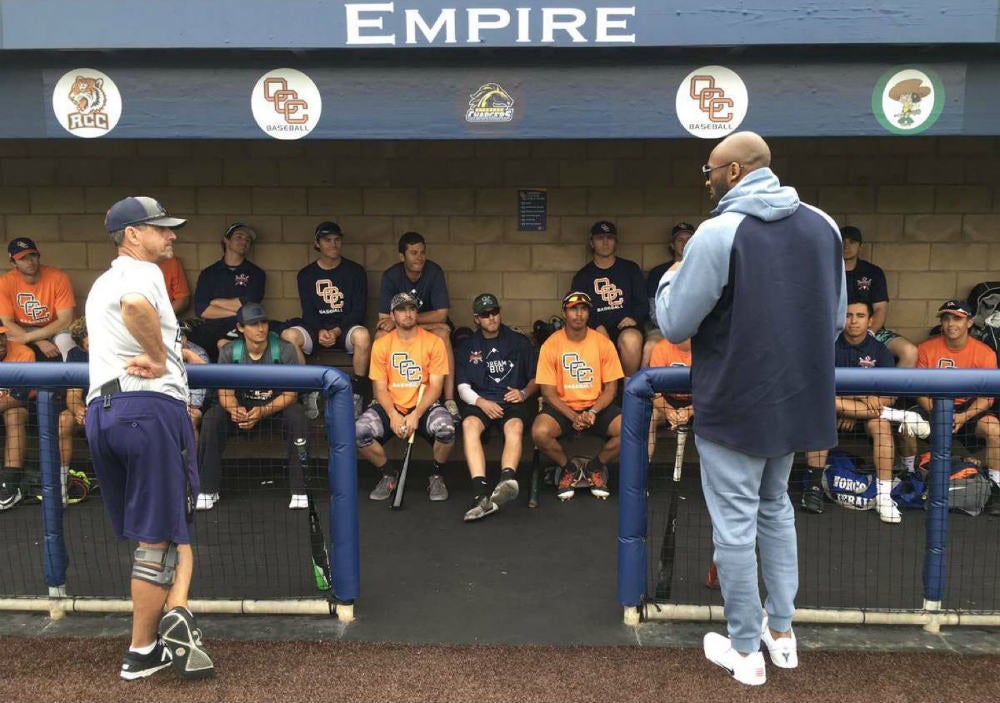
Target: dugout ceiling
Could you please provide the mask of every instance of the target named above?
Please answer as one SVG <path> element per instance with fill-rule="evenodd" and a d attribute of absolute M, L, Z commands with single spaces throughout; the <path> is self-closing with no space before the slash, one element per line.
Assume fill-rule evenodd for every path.
<path fill-rule="evenodd" d="M 865 6 L 810 0 L 723 0 L 710 4 L 673 0 L 596 1 L 406 0 L 361 2 L 307 0 L 0 0 L 0 87 L 7 97 L 0 138 L 221 139 L 511 139 L 720 137 L 735 129 L 752 129 L 769 136 L 1000 135 L 999 0 L 885 0 Z"/>

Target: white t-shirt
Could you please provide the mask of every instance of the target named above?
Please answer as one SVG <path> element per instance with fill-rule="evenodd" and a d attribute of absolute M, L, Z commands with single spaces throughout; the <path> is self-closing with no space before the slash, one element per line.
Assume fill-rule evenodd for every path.
<path fill-rule="evenodd" d="M 88 403 L 100 395 L 100 387 L 117 377 L 124 392 L 145 391 L 159 392 L 187 403 L 189 398 L 188 382 L 181 354 L 181 338 L 176 317 L 169 300 L 161 270 L 156 264 L 141 261 L 128 256 L 120 256 L 111 263 L 111 268 L 99 277 L 92 286 L 86 302 L 86 315 L 90 347 L 89 360 L 90 386 L 87 398 Z M 158 313 L 162 338 L 167 351 L 166 372 L 161 378 L 147 379 L 125 374 L 125 367 L 130 359 L 145 351 L 129 332 L 122 321 L 121 298 L 128 294 L 137 294 L 146 298 Z"/>

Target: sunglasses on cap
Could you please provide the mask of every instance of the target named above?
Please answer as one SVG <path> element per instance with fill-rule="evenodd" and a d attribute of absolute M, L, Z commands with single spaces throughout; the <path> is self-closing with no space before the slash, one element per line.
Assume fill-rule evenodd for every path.
<path fill-rule="evenodd" d="M 576 305 L 583 304 L 589 307 L 592 305 L 591 297 L 585 293 L 581 293 L 572 293 L 566 296 L 563 300 L 562 308 L 567 308 Z"/>

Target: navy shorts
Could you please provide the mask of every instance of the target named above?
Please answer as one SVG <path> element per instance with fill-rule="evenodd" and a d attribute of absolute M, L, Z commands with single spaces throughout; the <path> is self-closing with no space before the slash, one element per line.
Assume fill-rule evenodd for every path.
<path fill-rule="evenodd" d="M 105 407 L 105 398 L 99 397 L 88 404 L 85 427 L 87 439 L 105 507 L 117 537 L 150 543 L 167 542 L 189 545 L 194 501 L 200 490 L 193 428 L 184 402 L 156 392 L 131 392 L 110 395 L 110 407 Z"/>

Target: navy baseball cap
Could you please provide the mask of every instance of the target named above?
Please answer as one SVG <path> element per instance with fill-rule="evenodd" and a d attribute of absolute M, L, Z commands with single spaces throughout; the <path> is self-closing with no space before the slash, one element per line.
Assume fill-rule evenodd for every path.
<path fill-rule="evenodd" d="M 250 227 L 244 223 L 240 222 L 235 222 L 228 227 L 224 233 L 224 238 L 228 239 L 231 238 L 234 233 L 241 230 L 247 233 L 253 243 L 257 238 L 257 233 Z"/>
<path fill-rule="evenodd" d="M 237 322 L 244 325 L 267 320 L 268 316 L 260 304 L 251 302 L 243 305 L 237 313 Z"/>
<path fill-rule="evenodd" d="M 401 292 L 394 295 L 392 299 L 391 298 L 390 310 L 394 311 L 402 307 L 408 306 L 412 306 L 418 309 L 421 307 L 421 300 L 415 295 L 408 292 Z"/>
<path fill-rule="evenodd" d="M 317 240 L 326 235 L 331 235 L 344 236 L 341 228 L 336 222 L 330 221 L 324 221 L 317 225 L 315 232 L 315 239 Z"/>
<path fill-rule="evenodd" d="M 562 308 L 565 309 L 579 305 L 585 305 L 589 308 L 592 307 L 592 302 L 591 298 L 587 293 L 579 291 L 574 291 L 567 294 L 563 299 L 562 304 Z"/>
<path fill-rule="evenodd" d="M 33 253 L 38 254 L 39 252 L 35 243 L 32 239 L 25 237 L 20 237 L 11 241 L 8 246 L 8 252 L 11 260 L 17 260 L 29 254 Z"/>
<path fill-rule="evenodd" d="M 606 220 L 602 220 L 594 223 L 591 228 L 591 236 L 604 234 L 605 235 L 609 234 L 617 236 L 617 229 L 614 223 Z"/>
<path fill-rule="evenodd" d="M 688 233 L 692 234 L 695 232 L 695 228 L 690 224 L 686 222 L 679 222 L 671 230 L 671 238 L 672 240 L 676 239 L 677 235 L 681 233 Z"/>
<path fill-rule="evenodd" d="M 966 301 L 959 299 L 952 299 L 943 303 L 936 313 L 938 317 L 944 314 L 951 314 L 963 317 L 970 318 L 974 316 L 972 309 Z"/>
<path fill-rule="evenodd" d="M 110 233 L 125 229 L 128 225 L 147 224 L 175 229 L 185 226 L 186 220 L 169 216 L 167 212 L 159 202 L 152 198 L 144 196 L 132 196 L 119 201 L 112 206 L 107 212 L 105 220 L 106 231 Z"/>
<path fill-rule="evenodd" d="M 477 296 L 473 301 L 472 305 L 473 313 L 478 315 L 488 311 L 499 310 L 500 306 L 498 299 L 492 294 L 484 293 Z"/>

